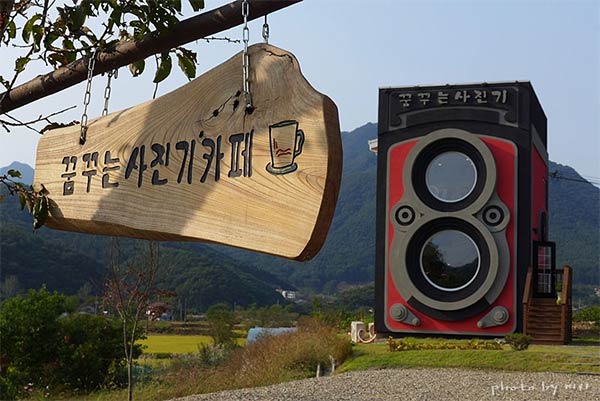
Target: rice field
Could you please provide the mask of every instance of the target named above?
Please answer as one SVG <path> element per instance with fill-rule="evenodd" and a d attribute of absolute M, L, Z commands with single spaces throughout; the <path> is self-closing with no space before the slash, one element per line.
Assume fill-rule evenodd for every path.
<path fill-rule="evenodd" d="M 199 347 L 204 344 L 210 344 L 212 340 L 211 336 L 199 335 L 148 335 L 147 338 L 138 342 L 144 346 L 143 354 L 181 354 L 198 352 Z M 245 338 L 239 338 L 236 340 L 239 345 L 245 345 Z"/>

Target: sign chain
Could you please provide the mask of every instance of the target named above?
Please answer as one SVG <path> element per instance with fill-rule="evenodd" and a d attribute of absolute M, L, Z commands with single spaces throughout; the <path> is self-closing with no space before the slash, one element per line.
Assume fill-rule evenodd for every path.
<path fill-rule="evenodd" d="M 262 28 L 262 34 L 264 41 L 264 43 L 268 44 L 269 38 L 269 25 L 267 19 L 267 15 L 265 15 L 264 18 L 264 22 Z"/>
<path fill-rule="evenodd" d="M 88 62 L 88 70 L 86 88 L 83 105 L 84 105 L 83 113 L 81 119 L 81 124 L 80 143 L 81 145 L 85 144 L 86 140 L 86 135 L 88 127 L 87 124 L 88 120 L 87 109 L 90 101 L 91 95 L 91 88 L 94 68 L 95 68 L 96 57 L 98 49 L 99 48 L 95 48 L 92 53 L 89 57 Z"/>
<path fill-rule="evenodd" d="M 246 99 L 246 112 L 251 113 L 254 108 L 252 102 L 252 97 L 250 92 L 249 77 L 249 57 L 248 53 L 249 31 L 248 25 L 249 7 L 249 0 L 244 0 L 242 4 L 242 14 L 244 21 L 243 33 L 242 38 L 244 46 L 243 53 L 243 89 Z"/>
<path fill-rule="evenodd" d="M 114 70 L 109 71 L 107 77 L 107 83 L 105 88 L 104 97 L 104 107 L 102 112 L 102 116 L 106 116 L 108 114 L 108 110 L 109 102 L 111 94 L 111 81 L 113 77 L 116 79 L 118 78 L 118 69 L 114 69 Z"/>

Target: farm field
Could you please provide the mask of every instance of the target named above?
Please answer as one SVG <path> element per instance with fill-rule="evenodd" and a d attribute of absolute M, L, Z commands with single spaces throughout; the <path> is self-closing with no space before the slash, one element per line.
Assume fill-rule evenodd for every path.
<path fill-rule="evenodd" d="M 212 340 L 211 336 L 201 335 L 154 335 L 152 334 L 147 336 L 147 338 L 138 342 L 145 346 L 143 353 L 146 354 L 181 354 L 198 352 L 198 347 L 204 344 L 210 344 Z M 236 341 L 238 345 L 245 345 L 245 338 L 237 338 Z"/>

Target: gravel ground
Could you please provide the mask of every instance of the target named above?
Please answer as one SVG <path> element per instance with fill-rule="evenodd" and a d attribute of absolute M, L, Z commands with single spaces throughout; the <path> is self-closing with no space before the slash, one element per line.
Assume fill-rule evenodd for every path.
<path fill-rule="evenodd" d="M 453 369 L 383 369 L 347 373 L 316 379 L 308 379 L 264 387 L 237 390 L 178 398 L 177 401 L 205 401 L 209 400 L 254 401 L 278 401 L 283 400 L 306 401 L 443 401 L 482 401 L 489 400 L 548 401 L 552 400 L 600 401 L 600 376 L 553 373 L 513 372 L 499 372 Z"/>

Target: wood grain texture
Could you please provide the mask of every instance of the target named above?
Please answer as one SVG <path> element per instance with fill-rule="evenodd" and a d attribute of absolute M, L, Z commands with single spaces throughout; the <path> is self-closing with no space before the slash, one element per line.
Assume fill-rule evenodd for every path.
<path fill-rule="evenodd" d="M 265 44 L 250 46 L 250 84 L 255 111 L 250 115 L 244 111 L 245 100 L 242 91 L 242 58 L 241 53 L 182 87 L 159 98 L 90 122 L 85 145 L 79 145 L 80 125 L 48 131 L 40 140 L 37 153 L 35 182 L 44 184 L 50 192 L 51 210 L 48 227 L 80 232 L 161 240 L 197 240 L 225 244 L 299 260 L 307 260 L 314 256 L 323 244 L 333 216 L 341 181 L 342 151 L 337 108 L 329 98 L 314 90 L 301 74 L 298 62 L 290 52 Z M 110 151 L 110 158 L 119 162 L 105 161 L 106 151 Z M 216 159 L 219 136 L 221 160 Z M 220 168 L 219 180 L 216 171 L 217 163 Z M 64 176 L 73 172 L 77 174 L 71 178 Z M 273 139 L 279 143 L 273 148 Z"/>

